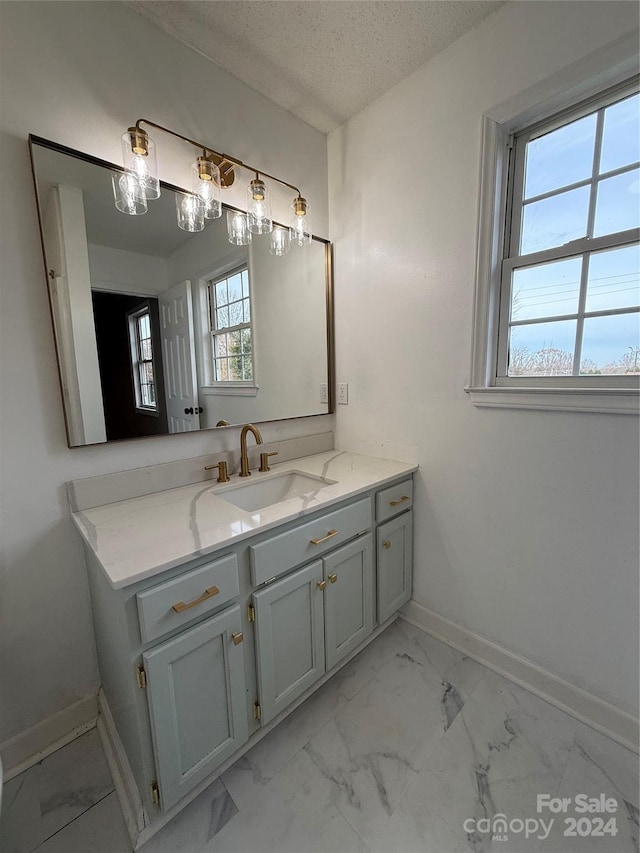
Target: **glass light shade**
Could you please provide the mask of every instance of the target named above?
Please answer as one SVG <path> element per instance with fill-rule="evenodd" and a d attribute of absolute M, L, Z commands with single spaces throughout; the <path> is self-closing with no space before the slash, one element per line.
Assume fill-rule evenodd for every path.
<path fill-rule="evenodd" d="M 220 195 L 220 173 L 218 168 L 210 159 L 198 158 L 192 166 L 192 192 L 201 199 L 204 207 L 204 214 L 206 219 L 218 219 L 222 214 L 222 205 Z M 202 161 L 207 169 L 199 168 Z"/>
<path fill-rule="evenodd" d="M 311 222 L 310 213 L 310 207 L 304 199 L 296 198 L 290 207 L 290 235 L 292 243 L 302 246 L 310 245 L 312 238 Z"/>
<path fill-rule="evenodd" d="M 134 127 L 129 129 L 122 135 L 123 163 L 125 170 L 136 179 L 138 186 L 138 196 L 147 199 L 157 199 L 160 195 L 160 184 L 159 180 L 155 144 L 145 131 Z"/>
<path fill-rule="evenodd" d="M 273 226 L 271 208 L 271 203 L 270 190 L 261 179 L 256 179 L 252 180 L 247 190 L 247 212 L 249 228 L 252 233 L 259 234 L 264 234 L 271 233 Z"/>
<path fill-rule="evenodd" d="M 227 225 L 229 242 L 235 245 L 248 245 L 251 241 L 251 232 L 249 228 L 248 215 L 240 211 L 227 210 Z"/>
<path fill-rule="evenodd" d="M 148 209 L 147 201 L 144 197 L 140 197 L 138 193 L 139 187 L 135 178 L 129 173 L 112 173 L 112 183 L 116 209 L 122 212 L 131 215 L 141 215 L 146 213 Z"/>
<path fill-rule="evenodd" d="M 204 206 L 201 199 L 197 196 L 177 193 L 176 196 L 176 206 L 178 225 L 182 230 L 190 232 L 198 232 L 203 230 L 205 226 L 204 217 L 205 219 Z"/>
<path fill-rule="evenodd" d="M 270 236 L 270 242 L 269 253 L 277 256 L 284 256 L 289 252 L 291 244 L 289 229 L 277 225 L 274 226 Z"/>

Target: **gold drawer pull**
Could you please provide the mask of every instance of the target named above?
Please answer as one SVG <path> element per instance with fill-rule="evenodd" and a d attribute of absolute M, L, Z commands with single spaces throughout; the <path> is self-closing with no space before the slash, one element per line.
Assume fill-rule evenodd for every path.
<path fill-rule="evenodd" d="M 238 645 L 243 642 L 243 632 L 233 632 L 232 634 L 232 638 L 234 645 Z"/>
<path fill-rule="evenodd" d="M 390 506 L 396 506 L 410 499 L 410 497 L 406 495 L 401 496 L 398 500 L 394 500 L 390 501 Z"/>
<path fill-rule="evenodd" d="M 329 531 L 328 531 L 327 535 L 321 538 L 315 539 L 311 539 L 310 542 L 311 544 L 316 545 L 320 544 L 337 535 L 338 531 L 334 529 Z"/>
<path fill-rule="evenodd" d="M 328 577 L 330 582 L 333 584 L 335 584 L 336 583 L 338 578 L 337 574 L 330 574 Z"/>
<path fill-rule="evenodd" d="M 386 549 L 390 549 L 391 547 L 391 542 L 388 540 L 384 540 L 382 543 L 383 547 Z"/>
<path fill-rule="evenodd" d="M 180 613 L 203 602 L 208 599 L 220 593 L 220 591 L 218 587 L 214 585 L 206 589 L 204 593 L 198 598 L 188 603 L 183 602 L 179 602 L 173 605 L 172 608 L 175 612 Z"/>
<path fill-rule="evenodd" d="M 323 592 L 326 588 L 327 584 L 325 580 L 322 580 L 317 582 L 317 587 Z"/>

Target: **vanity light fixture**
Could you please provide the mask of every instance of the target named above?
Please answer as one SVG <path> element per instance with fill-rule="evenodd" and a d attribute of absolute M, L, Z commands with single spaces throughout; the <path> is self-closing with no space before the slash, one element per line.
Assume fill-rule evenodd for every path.
<path fill-rule="evenodd" d="M 222 205 L 220 197 L 220 189 L 221 181 L 219 168 L 204 149 L 203 154 L 197 158 L 192 167 L 193 178 L 192 183 L 193 192 L 201 199 L 204 207 L 204 216 L 208 219 L 218 219 L 222 214 Z"/>
<path fill-rule="evenodd" d="M 262 234 L 271 233 L 273 226 L 271 215 L 271 208 L 270 191 L 257 172 L 255 177 L 250 183 L 247 189 L 247 212 L 249 227 L 250 231 L 255 234 Z"/>
<path fill-rule="evenodd" d="M 182 230 L 190 232 L 198 232 L 203 230 L 205 226 L 205 207 L 200 196 L 193 194 L 185 194 L 177 193 L 175 199 L 178 225 Z"/>
<path fill-rule="evenodd" d="M 253 234 L 271 234 L 269 251 L 276 256 L 286 255 L 292 242 L 302 246 L 311 244 L 311 230 L 308 204 L 297 187 L 228 155 L 220 153 L 198 142 L 147 119 L 139 119 L 122 136 L 124 174 L 113 182 L 116 207 L 124 213 L 135 215 L 146 213 L 146 200 L 159 198 L 160 190 L 155 143 L 141 124 L 148 125 L 192 145 L 202 151 L 192 166 L 191 194 L 177 194 L 176 205 L 179 227 L 188 231 L 201 231 L 204 227 L 204 219 L 218 219 L 222 213 L 220 190 L 231 186 L 235 180 L 235 170 L 240 167 L 249 170 L 255 174 L 247 189 L 247 211 L 228 211 L 227 222 L 229 241 L 236 245 L 248 245 Z M 270 191 L 264 179 L 277 182 L 297 193 L 290 207 L 290 227 L 274 226 L 272 217 Z"/>
<path fill-rule="evenodd" d="M 290 225 L 291 240 L 301 246 L 309 245 L 312 238 L 310 220 L 310 210 L 308 202 L 298 194 L 289 208 L 291 212 L 290 217 L 291 222 Z"/>
<path fill-rule="evenodd" d="M 227 210 L 227 225 L 229 241 L 235 245 L 247 245 L 251 243 L 252 235 L 249 225 L 248 215 L 242 211 L 232 210 Z"/>
<path fill-rule="evenodd" d="M 160 195 L 160 189 L 155 144 L 146 131 L 136 125 L 129 128 L 122 136 L 123 161 L 125 172 L 133 177 L 136 183 L 138 196 L 145 199 L 157 199 Z"/>
<path fill-rule="evenodd" d="M 288 253 L 290 249 L 291 243 L 290 230 L 281 226 L 275 225 L 270 236 L 270 242 L 269 253 L 278 256 L 282 256 Z"/>

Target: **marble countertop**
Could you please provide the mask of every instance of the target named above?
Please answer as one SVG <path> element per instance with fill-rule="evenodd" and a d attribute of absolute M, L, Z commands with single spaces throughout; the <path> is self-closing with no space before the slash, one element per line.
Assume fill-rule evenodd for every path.
<path fill-rule="evenodd" d="M 125 587 L 176 566 L 192 558 L 210 553 L 291 520 L 314 512 L 416 471 L 417 465 L 334 450 L 273 465 L 270 473 L 253 472 L 250 483 L 288 472 L 298 472 L 334 481 L 303 497 L 297 497 L 254 511 L 245 511 L 223 499 L 225 490 L 248 482 L 234 474 L 225 486 L 209 480 L 71 513 L 74 522 L 104 571 L 113 589 Z"/>

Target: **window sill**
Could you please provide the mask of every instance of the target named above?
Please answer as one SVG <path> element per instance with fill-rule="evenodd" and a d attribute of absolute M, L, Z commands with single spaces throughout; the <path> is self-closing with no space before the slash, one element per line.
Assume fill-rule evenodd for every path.
<path fill-rule="evenodd" d="M 200 389 L 200 394 L 207 396 L 241 396 L 254 397 L 258 395 L 259 386 L 251 385 L 221 385 L 217 386 L 205 386 Z"/>
<path fill-rule="evenodd" d="M 135 410 L 136 414 L 154 417 L 159 417 L 159 413 L 157 409 L 151 409 L 140 407 L 136 407 Z"/>
<path fill-rule="evenodd" d="M 473 405 L 480 407 L 564 411 L 636 415 L 640 414 L 640 393 L 636 390 L 604 389 L 552 389 L 548 388 L 498 387 L 465 387 Z"/>

